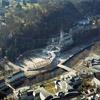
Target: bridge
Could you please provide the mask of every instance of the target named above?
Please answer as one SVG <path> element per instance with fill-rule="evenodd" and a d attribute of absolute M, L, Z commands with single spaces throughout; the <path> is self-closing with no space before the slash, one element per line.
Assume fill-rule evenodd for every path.
<path fill-rule="evenodd" d="M 67 60 L 64 60 L 62 61 L 56 66 L 67 71 L 68 72 L 72 72 L 72 70 L 74 74 L 76 71 L 62 64 Z"/>

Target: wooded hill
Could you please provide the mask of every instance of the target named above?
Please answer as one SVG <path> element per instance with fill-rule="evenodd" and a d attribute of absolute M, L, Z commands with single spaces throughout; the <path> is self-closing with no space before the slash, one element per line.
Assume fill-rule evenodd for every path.
<path fill-rule="evenodd" d="M 6 12 L 5 17 L 3 17 L 3 19 L 0 23 L 0 46 L 3 50 L 3 52 L 2 56 L 6 56 L 5 55 L 12 60 L 14 60 L 14 58 L 20 54 L 28 50 L 30 50 L 45 46 L 48 39 L 50 37 L 59 33 L 59 32 L 62 28 L 65 32 L 68 32 L 71 27 L 72 27 L 74 23 L 84 18 L 84 16 L 87 16 L 99 14 L 100 8 L 100 0 L 79 0 L 76 2 L 77 0 L 38 0 L 38 3 L 30 4 L 22 4 L 24 5 L 16 4 L 16 1 L 13 6 L 8 8 Z M 4 24 L 1 23 L 3 22 Z"/>

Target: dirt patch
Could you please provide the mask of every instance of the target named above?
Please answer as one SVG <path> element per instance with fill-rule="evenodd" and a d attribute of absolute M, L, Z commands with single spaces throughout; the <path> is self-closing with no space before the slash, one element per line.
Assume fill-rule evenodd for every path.
<path fill-rule="evenodd" d="M 96 57 L 94 56 L 100 56 L 100 42 L 96 42 L 94 45 L 80 53 L 75 56 L 67 62 L 64 64 L 71 68 L 76 69 L 74 70 L 80 71 L 82 69 L 86 69 L 86 66 L 84 64 L 84 59 L 87 57 L 94 57 L 92 56 Z"/>

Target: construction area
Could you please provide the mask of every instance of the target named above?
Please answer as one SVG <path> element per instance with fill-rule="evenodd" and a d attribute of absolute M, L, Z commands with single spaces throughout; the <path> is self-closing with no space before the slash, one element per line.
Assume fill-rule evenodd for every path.
<path fill-rule="evenodd" d="M 97 42 L 96 44 L 90 47 L 82 52 L 78 54 L 68 61 L 63 64 L 67 66 L 68 66 L 68 67 L 80 72 L 83 68 L 83 70 L 88 70 L 86 69 L 91 68 L 92 71 L 92 68 L 95 68 L 91 66 L 91 61 L 90 63 L 91 59 L 93 62 L 93 60 L 97 62 L 96 65 L 98 65 L 99 68 L 100 64 L 99 66 L 100 54 L 100 42 Z"/>
<path fill-rule="evenodd" d="M 100 95 L 100 82 L 98 77 L 100 77 L 100 76 L 96 77 L 97 75 L 100 71 L 100 46 L 99 48 L 100 42 L 96 42 L 95 44 L 79 48 L 74 48 L 74 51 L 72 55 L 72 52 L 68 53 L 69 55 L 60 56 L 56 56 L 59 54 L 59 49 L 54 47 L 50 50 L 45 49 L 41 50 L 31 51 L 31 53 L 28 52 L 28 55 L 23 56 L 21 55 L 18 59 L 18 61 L 15 65 L 6 58 L 3 60 L 1 65 L 2 70 L 6 70 L 5 73 L 2 73 L 3 78 L 1 78 L 0 89 L 1 90 L 7 93 L 8 96 L 5 99 L 9 100 L 10 99 L 14 100 L 14 98 L 22 100 L 27 100 L 24 98 L 30 98 L 29 100 L 33 99 L 34 98 L 37 100 L 59 100 L 66 97 L 69 100 L 74 98 L 74 100 L 91 100 L 88 98 L 100 98 L 98 95 Z M 53 99 L 48 99 L 48 98 L 52 98 Z M 10 74 L 9 75 L 9 76 L 6 75 Z M 92 95 L 96 94 L 95 95 L 95 96 Z"/>

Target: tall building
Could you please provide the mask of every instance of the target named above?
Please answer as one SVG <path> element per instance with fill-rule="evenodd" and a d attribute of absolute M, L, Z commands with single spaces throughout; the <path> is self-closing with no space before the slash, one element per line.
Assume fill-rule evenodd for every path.
<path fill-rule="evenodd" d="M 16 0 L 17 2 L 24 3 L 37 3 L 37 0 Z"/>
<path fill-rule="evenodd" d="M 9 1 L 7 0 L 0 0 L 0 16 L 4 16 L 5 12 L 5 9 L 8 5 L 9 7 Z"/>
<path fill-rule="evenodd" d="M 9 5 L 9 0 L 0 0 L 0 7 L 4 7 Z"/>
<path fill-rule="evenodd" d="M 2 7 L 2 0 L 0 0 L 0 7 Z"/>
<path fill-rule="evenodd" d="M 37 0 L 8 0 L 10 5 L 12 5 L 16 2 L 17 3 L 37 3 Z M 4 1 L 6 0 L 2 0 L 0 1 Z"/>

